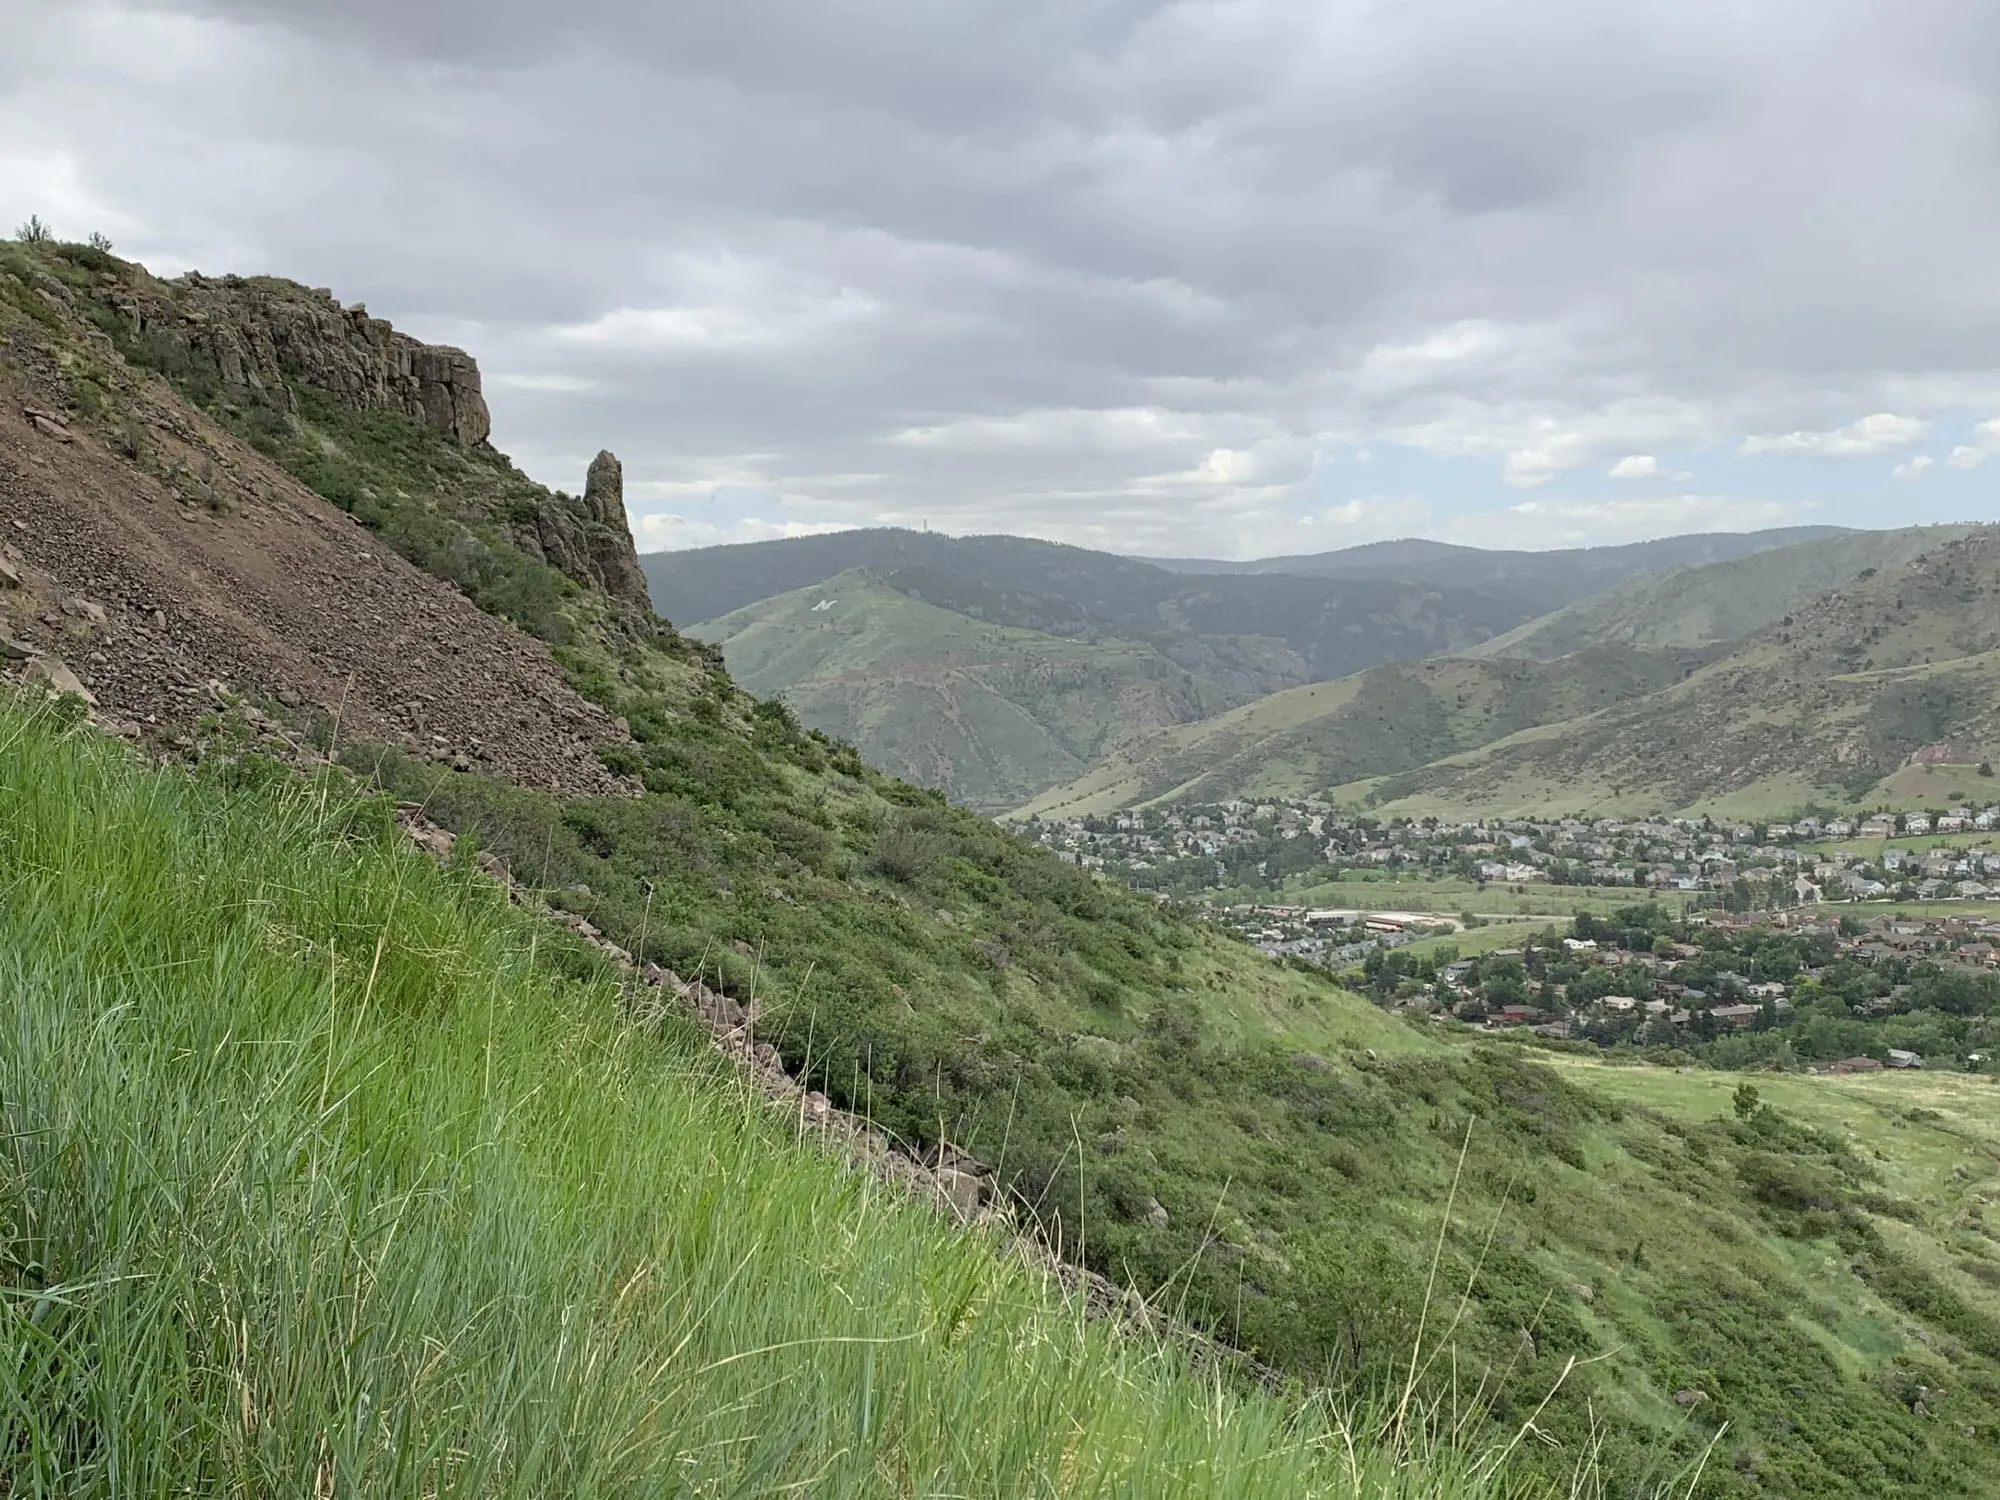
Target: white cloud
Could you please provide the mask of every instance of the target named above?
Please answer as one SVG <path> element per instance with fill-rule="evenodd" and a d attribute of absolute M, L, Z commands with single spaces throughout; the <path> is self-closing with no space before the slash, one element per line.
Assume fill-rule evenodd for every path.
<path fill-rule="evenodd" d="M 1978 424 L 1974 431 L 1975 441 L 1983 448 L 1989 451 L 2000 451 L 2000 418 L 1995 418 Z"/>
<path fill-rule="evenodd" d="M 1859 457 L 1874 456 L 1918 442 L 1929 436 L 1931 425 L 1926 419 L 1878 412 L 1841 428 L 1819 431 L 1805 430 L 1749 436 L 1744 440 L 1741 451 L 1747 455 L 1768 454 L 1831 457 Z"/>
<path fill-rule="evenodd" d="M 1629 454 L 1619 459 L 1608 472 L 1610 478 L 1624 480 L 1659 479 L 1681 481 L 1692 477 L 1688 472 L 1669 471 L 1663 467 L 1655 455 L 1648 454 Z"/>
<path fill-rule="evenodd" d="M 1428 503 L 1419 496 L 1375 494 L 1356 498 L 1298 516 L 1297 524 L 1311 533 L 1305 542 L 1313 552 L 1372 542 L 1425 534 L 1430 528 L 1431 511 Z"/>
<path fill-rule="evenodd" d="M 1935 467 L 1935 461 L 1930 455 L 1917 455 L 1895 466 L 1892 470 L 1892 477 L 1899 480 L 1915 480 L 1923 477 Z"/>
<path fill-rule="evenodd" d="M 837 522 L 822 523 L 768 520 L 760 517 L 748 517 L 726 522 L 705 521 L 673 513 L 653 512 L 634 518 L 635 544 L 640 552 L 662 551 L 827 534 L 856 528 L 851 523 Z"/>
<path fill-rule="evenodd" d="M 1967 470 L 1976 468 L 1983 464 L 1989 456 L 1988 451 L 1982 448 L 1964 445 L 1953 446 L 1945 461 L 1947 466 L 1954 469 Z"/>
<path fill-rule="evenodd" d="M 1056 450 L 1079 447 L 1108 452 L 1142 451 L 1164 444 L 1201 443 L 1205 428 L 1192 416 L 1155 407 L 1114 409 L 1031 409 L 1006 418 L 970 417 L 936 425 L 905 428 L 887 435 L 883 440 L 894 446 L 980 452 L 1041 449 Z"/>
<path fill-rule="evenodd" d="M 484 375 L 487 384 L 515 390 L 555 394 L 578 394 L 590 392 L 598 388 L 598 382 L 590 377 L 564 372 L 501 371 Z"/>
<path fill-rule="evenodd" d="M 1498 458 L 1503 485 L 1516 489 L 1536 488 L 1559 476 L 1620 453 L 1631 454 L 1643 447 L 1697 445 L 1719 436 L 1715 416 L 1691 403 L 1665 399 L 1622 399 L 1591 410 L 1573 410 L 1558 414 L 1515 403 L 1500 405 L 1456 397 L 1439 403 L 1443 412 L 1425 421 L 1389 429 L 1381 436 L 1403 446 L 1446 456 Z"/>

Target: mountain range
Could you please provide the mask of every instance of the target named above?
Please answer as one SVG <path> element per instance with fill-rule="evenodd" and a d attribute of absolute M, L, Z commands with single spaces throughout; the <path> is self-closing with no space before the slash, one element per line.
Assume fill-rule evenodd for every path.
<path fill-rule="evenodd" d="M 1886 706 L 1855 711 L 1902 727 L 1829 750 L 1823 720 L 1745 758 L 1739 722 L 1760 711 L 1702 696 L 1717 682 L 1766 702 L 1802 689 L 1808 671 L 1770 658 L 1763 637 L 1846 585 L 1902 570 L 1981 529 L 1959 525 L 1876 532 L 1813 528 L 1672 538 L 1654 543 L 1553 553 L 1496 553 L 1415 540 L 1246 564 L 1146 562 L 1025 539 L 866 531 L 641 558 L 656 598 L 754 599 L 688 628 L 716 645 L 751 690 L 784 696 L 808 723 L 848 739 L 900 772 L 986 810 L 1094 810 L 1185 799 L 1327 792 L 1358 803 L 1465 808 L 1690 807 L 1719 799 L 1863 797 L 1913 755 L 1935 758 L 1984 740 L 1956 697 L 1914 717 L 1893 707 L 1918 690 L 1882 682 L 1838 689 Z M 815 575 L 805 585 L 758 596 L 766 584 Z M 1616 748 L 1643 735 L 1646 754 Z"/>
<path fill-rule="evenodd" d="M 1675 811 L 1733 799 L 1777 813 L 1808 801 L 1840 801 L 1868 795 L 1913 755 L 1977 762 L 1988 754 L 1975 690 L 1945 700 L 1880 675 L 1849 680 L 1819 653 L 1852 618 L 1867 618 L 1874 605 L 1838 604 L 1842 582 L 1870 598 L 1925 575 L 1958 546 L 1991 546 L 1988 527 L 1952 526 L 1841 535 L 1635 581 L 1559 610 L 1466 652 L 1295 689 L 1129 744 L 1086 775 L 1029 799 L 1024 813 L 1092 813 L 1157 802 L 1326 794 L 1360 805 L 1476 812 Z M 1912 630 L 1918 611 L 1940 643 L 1953 639 L 1955 601 L 1912 586 L 1892 610 Z M 1828 694 L 1866 701 L 1871 736 L 1829 747 L 1837 723 Z M 1758 738 L 1750 728 L 1776 719 L 1794 727 Z M 1940 664 L 1956 651 L 1942 643 L 1930 648 Z M 1905 701 L 1937 704 L 1930 712 L 1905 711 Z"/>
<path fill-rule="evenodd" d="M 1485 549 L 1418 538 L 1376 542 L 1315 554 L 1283 556 L 1240 562 L 1197 559 L 1146 559 L 1157 566 L 1181 573 L 1252 575 L 1282 574 L 1349 579 L 1374 578 L 1423 579 L 1439 586 L 1530 588 L 1539 591 L 1551 605 L 1586 596 L 1641 577 L 1731 560 L 1842 534 L 1843 527 L 1805 526 L 1742 532 L 1698 533 L 1618 545 L 1536 551 Z"/>
<path fill-rule="evenodd" d="M 1559 625 L 1549 611 L 1615 599 L 1674 567 L 1667 578 L 1692 578 L 1720 565 L 1746 569 L 1811 548 L 1833 551 L 1821 569 L 1838 573 L 1845 534 L 1825 527 L 1699 536 L 1569 552 L 1487 552 L 1432 542 L 1397 542 L 1256 564 L 1160 564 L 1013 536 L 958 538 L 905 530 L 867 530 L 640 557 L 659 608 L 679 608 L 691 634 L 716 645 L 751 692 L 783 695 L 810 725 L 851 739 L 877 761 L 986 811 L 1034 801 L 1145 735 L 1252 705 L 1260 698 L 1396 662 L 1497 653 L 1549 656 L 1542 646 L 1520 646 L 1546 619 L 1553 636 L 1621 637 L 1594 617 Z M 1648 644 L 1711 644 L 1696 622 L 1671 623 L 1669 603 L 1639 595 L 1628 606 Z M 825 590 L 835 577 L 851 588 L 866 573 L 868 592 L 854 600 L 867 629 L 841 627 Z M 1374 775 L 1423 763 L 1396 753 L 1390 765 L 1335 749 L 1319 759 Z M 1112 711 L 1096 729 L 1073 716 L 1079 700 L 1053 684 L 1083 684 Z M 1228 742 L 1239 749 L 1254 717 L 1228 723 Z M 1471 748 L 1431 733 L 1421 744 Z"/>

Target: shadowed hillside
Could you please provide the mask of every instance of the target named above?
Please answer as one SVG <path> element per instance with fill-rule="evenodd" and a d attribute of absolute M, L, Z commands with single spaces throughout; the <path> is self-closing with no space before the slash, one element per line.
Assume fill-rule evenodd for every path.
<path fill-rule="evenodd" d="M 859 570 L 690 628 L 690 633 L 721 647 L 735 677 L 754 693 L 781 698 L 806 723 L 859 747 L 871 763 L 920 784 L 943 787 L 964 804 L 999 812 L 1061 778 L 1075 774 L 1121 743 L 1156 728 L 1204 716 L 1224 705 L 1224 692 L 1140 643 L 1109 640 L 1085 642 L 976 621 L 917 600 Z"/>

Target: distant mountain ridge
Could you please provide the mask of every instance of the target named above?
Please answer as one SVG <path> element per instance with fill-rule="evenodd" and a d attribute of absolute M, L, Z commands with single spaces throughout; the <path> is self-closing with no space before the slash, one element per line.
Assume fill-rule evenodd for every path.
<path fill-rule="evenodd" d="M 1023 813 L 1103 812 L 1145 804 L 1315 793 L 1396 812 L 1674 811 L 1744 800 L 1777 812 L 1815 800 L 1841 802 L 1872 796 L 1914 764 L 1973 765 L 2000 753 L 2000 527 L 1950 526 L 1842 535 L 1635 582 L 1556 611 L 1464 654 L 1376 668 L 1353 677 L 1290 690 L 1136 741 L 1083 776 L 1030 800 Z"/>
<path fill-rule="evenodd" d="M 1337 580 L 1275 575 L 1268 577 L 1183 576 L 1114 555 L 1016 537 L 954 538 L 889 529 L 647 556 L 641 560 L 658 609 L 678 620 L 711 620 L 860 568 L 913 597 L 966 618 L 1080 640 L 1143 641 L 1180 666 L 1220 686 L 1233 703 L 1312 680 L 1336 677 L 1386 661 L 1464 650 L 1531 618 L 1548 606 L 1534 591 L 1445 587 L 1387 579 Z"/>
<path fill-rule="evenodd" d="M 1414 539 L 1240 567 L 1315 566 L 1332 572 L 1173 572 L 1145 561 L 1012 536 L 958 538 L 891 528 L 642 557 L 654 600 L 722 648 L 733 669 L 755 692 L 786 695 L 809 725 L 852 740 L 877 761 L 983 808 L 1045 804 L 1047 792 L 1105 802 L 1107 780 L 1152 799 L 1172 785 L 1216 789 L 1415 775 L 1430 762 L 1668 686 L 1648 673 L 1712 658 L 1646 654 L 1714 645 L 1751 634 L 1868 567 L 1893 566 L 1958 532 L 1851 533 L 1831 528 L 1796 528 L 1551 553 L 1491 552 Z M 1602 648 L 1623 652 L 1579 662 L 1569 691 L 1532 673 L 1454 669 L 1445 676 L 1466 702 L 1433 703 L 1408 675 L 1366 679 L 1372 668 L 1436 658 L 1552 660 Z M 800 611 L 798 592 L 867 576 L 866 642 Z M 1117 737 L 1040 686 L 1052 663 L 1128 709 Z M 1289 702 L 1255 711 L 1264 696 L 1358 677 L 1367 682 L 1361 710 L 1335 709 L 1338 691 L 1314 696 L 1309 729 Z M 1229 712 L 1228 732 L 1175 731 Z M 1157 733 L 1167 737 L 1147 745 L 1136 783 L 1133 748 Z M 706 617 L 689 606 L 749 598 Z M 795 577 L 806 581 L 773 597 L 759 591 Z M 1617 580 L 1600 593 L 1574 597 L 1605 577 Z"/>
<path fill-rule="evenodd" d="M 1968 526 L 1930 526 L 1883 532 L 1848 532 L 1742 558 L 1643 577 L 1564 607 L 1473 648 L 1468 654 L 1481 657 L 1518 656 L 1547 661 L 1593 645 L 1616 644 L 1655 648 L 1698 646 L 1747 637 L 1867 570 L 1898 566 L 1973 529 Z"/>
<path fill-rule="evenodd" d="M 1279 556 L 1243 562 L 1147 558 L 1151 564 L 1179 573 L 1257 575 L 1276 573 L 1339 578 L 1421 578 L 1439 585 L 1490 586 L 1537 581 L 1553 585 L 1575 600 L 1636 577 L 1735 559 L 1843 534 L 1846 527 L 1803 526 L 1744 532 L 1695 533 L 1626 544 L 1541 551 L 1485 549 L 1418 538 L 1387 540 L 1316 554 Z"/>
<path fill-rule="evenodd" d="M 640 557 L 658 609 L 675 619 L 713 619 L 743 606 L 862 566 L 880 572 L 923 567 L 939 568 L 991 587 L 1044 596 L 1117 601 L 1128 618 L 1146 602 L 1171 596 L 1177 584 L 1157 574 L 1216 579 L 1284 574 L 1298 577 L 1405 582 L 1429 587 L 1497 590 L 1531 617 L 1640 576 L 1731 559 L 1843 534 L 1843 528 L 1820 526 L 1698 534 L 1613 546 L 1542 552 L 1487 550 L 1414 538 L 1365 544 L 1332 552 L 1248 561 L 1141 558 L 1009 535 L 959 537 L 902 528 L 866 528 L 814 536 L 644 554 Z"/>
<path fill-rule="evenodd" d="M 1921 764 L 1970 768 L 2000 753 L 2000 526 L 1973 528 L 1896 566 L 1873 570 L 1784 616 L 1681 683 L 1574 723 L 1514 737 L 1364 789 L 1377 804 L 1666 810 L 1735 801 L 1780 811 L 1813 800 L 1844 802 L 1879 798 L 1890 779 Z"/>

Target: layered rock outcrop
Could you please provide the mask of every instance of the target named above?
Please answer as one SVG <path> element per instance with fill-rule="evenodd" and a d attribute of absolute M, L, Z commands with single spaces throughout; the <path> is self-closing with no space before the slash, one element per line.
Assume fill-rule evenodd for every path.
<path fill-rule="evenodd" d="M 476 361 L 460 349 L 418 341 L 357 305 L 345 308 L 330 292 L 275 278 L 209 277 L 192 272 L 171 282 L 123 281 L 111 298 L 137 335 L 169 338 L 213 365 L 225 390 L 294 411 L 296 388 L 312 389 L 353 410 L 390 412 L 415 420 L 467 448 L 486 448 L 492 425 Z M 582 498 L 542 491 L 530 503 L 496 507 L 494 516 L 518 548 L 583 585 L 650 611 L 650 600 L 625 514 L 620 461 L 606 450 L 590 465 Z"/>
<path fill-rule="evenodd" d="M 369 315 L 364 305 L 345 307 L 329 292 L 274 278 L 210 278 L 191 273 L 162 286 L 166 296 L 133 295 L 120 307 L 138 332 L 163 334 L 213 360 L 227 389 L 261 395 L 288 404 L 290 383 L 316 390 L 354 409 L 394 412 L 415 419 L 468 447 L 486 443 L 492 425 L 475 360 L 459 348 L 424 343 Z"/>

